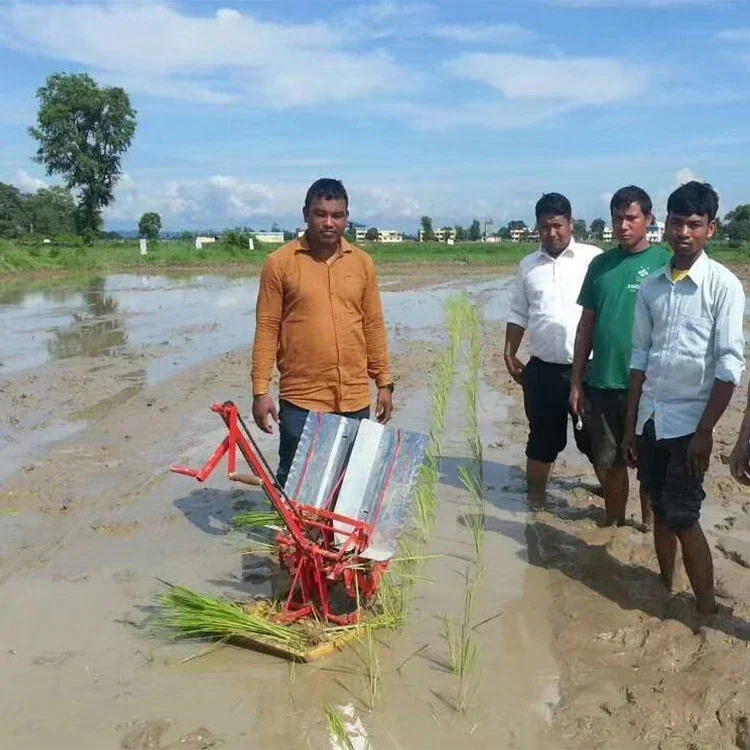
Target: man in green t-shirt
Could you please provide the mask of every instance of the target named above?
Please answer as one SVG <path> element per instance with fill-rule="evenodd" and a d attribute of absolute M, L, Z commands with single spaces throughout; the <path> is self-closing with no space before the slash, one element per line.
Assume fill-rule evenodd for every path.
<path fill-rule="evenodd" d="M 570 405 L 572 412 L 583 417 L 591 434 L 593 462 L 603 480 L 607 525 L 624 525 L 629 491 L 628 472 L 621 446 L 624 434 L 630 376 L 630 360 L 632 348 L 632 334 L 637 293 L 644 278 L 668 262 L 671 255 L 666 249 L 650 244 L 646 234 L 653 220 L 651 199 L 645 191 L 633 185 L 617 190 L 610 203 L 614 233 L 619 243 L 617 247 L 597 257 L 591 262 L 578 299 L 583 311 L 577 330 L 571 379 Z M 641 510 L 644 529 L 651 525 L 652 517 L 650 502 L 641 489 Z M 586 366 L 593 349 L 593 360 L 587 371 Z"/>

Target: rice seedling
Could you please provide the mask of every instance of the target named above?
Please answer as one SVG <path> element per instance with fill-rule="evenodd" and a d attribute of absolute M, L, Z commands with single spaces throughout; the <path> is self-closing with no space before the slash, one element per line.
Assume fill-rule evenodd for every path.
<path fill-rule="evenodd" d="M 334 742 L 336 747 L 342 750 L 355 750 L 354 746 L 348 734 L 346 723 L 346 717 L 337 709 L 330 704 L 326 704 L 325 709 L 326 719 L 329 736 Z"/>
<path fill-rule="evenodd" d="M 478 484 L 477 476 L 463 466 L 458 470 L 462 482 L 468 491 L 470 500 L 469 504 L 463 507 L 464 520 L 472 535 L 476 565 L 481 565 L 484 534 L 486 523 L 486 517 L 483 490 Z"/>
<path fill-rule="evenodd" d="M 277 511 L 273 510 L 256 510 L 247 512 L 237 516 L 232 520 L 232 524 L 239 529 L 255 529 L 267 526 L 283 525 L 283 520 Z"/>
<path fill-rule="evenodd" d="M 241 605 L 229 601 L 202 596 L 189 589 L 164 582 L 169 590 L 157 598 L 161 610 L 155 624 L 155 629 L 159 632 L 167 633 L 176 638 L 222 638 L 226 639 L 240 637 L 260 638 L 271 643 L 293 649 L 303 650 L 311 645 L 311 638 L 299 630 L 277 624 L 270 619 L 257 614 L 248 613 Z"/>
<path fill-rule="evenodd" d="M 456 691 L 453 706 L 457 713 L 463 713 L 472 694 L 476 687 L 474 677 L 478 662 L 478 651 L 472 635 L 473 629 L 471 623 L 473 614 L 474 594 L 474 589 L 479 577 L 471 583 L 468 568 L 465 575 L 464 608 L 460 619 L 455 621 L 447 616 L 443 616 L 443 634 L 448 645 L 449 661 L 451 668 L 457 679 Z"/>

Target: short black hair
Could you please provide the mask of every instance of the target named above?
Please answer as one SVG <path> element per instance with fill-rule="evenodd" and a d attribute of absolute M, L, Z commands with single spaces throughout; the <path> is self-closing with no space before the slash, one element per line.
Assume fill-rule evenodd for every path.
<path fill-rule="evenodd" d="M 331 178 L 320 178 L 311 185 L 307 192 L 305 200 L 305 208 L 308 209 L 312 201 L 317 199 L 328 200 L 343 200 L 348 208 L 348 195 L 343 183 L 339 180 Z"/>
<path fill-rule="evenodd" d="M 544 216 L 554 216 L 561 215 L 570 221 L 572 214 L 572 210 L 570 202 L 564 195 L 555 192 L 543 194 L 536 204 L 535 210 L 537 222 Z"/>
<path fill-rule="evenodd" d="M 612 197 L 610 203 L 610 213 L 613 214 L 620 209 L 626 208 L 633 203 L 638 203 L 645 217 L 652 214 L 652 200 L 646 191 L 639 187 L 634 185 L 629 185 L 618 190 Z"/>
<path fill-rule="evenodd" d="M 709 222 L 714 221 L 718 212 L 719 200 L 717 193 L 710 184 L 693 180 L 684 184 L 675 190 L 669 197 L 667 204 L 667 214 L 673 213 L 682 216 L 689 216 L 694 214 L 707 217 Z"/>

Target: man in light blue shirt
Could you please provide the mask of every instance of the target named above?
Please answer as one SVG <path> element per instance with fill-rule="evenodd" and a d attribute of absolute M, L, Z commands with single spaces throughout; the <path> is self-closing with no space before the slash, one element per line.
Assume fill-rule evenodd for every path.
<path fill-rule="evenodd" d="M 730 271 L 704 254 L 705 245 L 715 232 L 718 197 L 710 185 L 692 181 L 677 189 L 668 199 L 666 236 L 675 253 L 670 264 L 648 276 L 641 286 L 636 305 L 627 424 L 624 447 L 630 464 L 638 467 L 653 507 L 655 548 L 663 580 L 671 590 L 678 540 L 681 545 L 685 567 L 701 614 L 716 611 L 711 553 L 699 523 L 701 503 L 705 497 L 702 478 L 707 470 L 713 444 L 712 431 L 728 405 L 744 367 L 744 338 L 742 329 L 745 301 L 741 283 Z"/>

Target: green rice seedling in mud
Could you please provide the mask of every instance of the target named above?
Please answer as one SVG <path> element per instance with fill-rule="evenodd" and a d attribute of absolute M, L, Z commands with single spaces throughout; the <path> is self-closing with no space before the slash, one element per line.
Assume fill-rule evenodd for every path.
<path fill-rule="evenodd" d="M 346 717 L 337 709 L 329 704 L 325 705 L 326 722 L 329 736 L 335 747 L 345 750 L 355 750 L 354 746 L 349 736 L 346 725 Z"/>
<path fill-rule="evenodd" d="M 478 650 L 473 638 L 473 630 L 472 623 L 474 599 L 474 589 L 479 580 L 480 576 L 471 582 L 468 569 L 465 573 L 464 605 L 460 619 L 454 620 L 446 615 L 443 619 L 443 632 L 448 648 L 450 666 L 457 679 L 456 690 L 452 704 L 455 711 L 460 714 L 464 712 L 477 688 L 476 671 L 479 663 L 478 658 Z"/>
<path fill-rule="evenodd" d="M 359 638 L 358 643 L 364 645 L 363 653 L 353 644 L 349 644 L 352 651 L 360 663 L 367 693 L 366 705 L 370 713 L 374 711 L 379 693 L 382 674 L 379 653 L 380 646 L 374 638 L 374 629 L 366 626 L 362 630 L 364 636 Z"/>
<path fill-rule="evenodd" d="M 428 450 L 424 463 L 421 469 L 415 492 L 415 507 L 414 518 L 423 543 L 428 540 L 432 530 L 437 503 L 437 491 L 439 480 L 439 462 L 432 446 Z"/>
<path fill-rule="evenodd" d="M 462 506 L 464 520 L 472 535 L 476 566 L 481 567 L 484 534 L 486 525 L 486 518 L 484 494 L 475 474 L 469 471 L 466 467 L 462 466 L 459 470 L 460 479 L 468 491 L 469 502 Z"/>
<path fill-rule="evenodd" d="M 232 521 L 232 525 L 239 529 L 255 529 L 270 526 L 274 526 L 283 525 L 283 521 L 279 513 L 274 510 L 254 510 L 242 514 L 235 517 Z"/>
<path fill-rule="evenodd" d="M 466 435 L 470 451 L 478 477 L 480 486 L 483 486 L 484 477 L 483 472 L 483 449 L 480 432 L 478 413 L 478 397 L 482 363 L 480 324 L 479 314 L 475 306 L 468 305 L 466 311 L 466 322 L 469 333 L 469 373 L 464 384 L 464 389 L 468 422 Z"/>
<path fill-rule="evenodd" d="M 158 597 L 160 612 L 156 620 L 154 629 L 158 632 L 167 633 L 176 638 L 219 638 L 260 637 L 264 640 L 296 650 L 303 650 L 311 645 L 310 640 L 301 631 L 274 622 L 269 618 L 247 612 L 241 605 L 229 601 L 202 596 L 189 589 L 164 582 L 168 587 L 168 591 Z"/>

